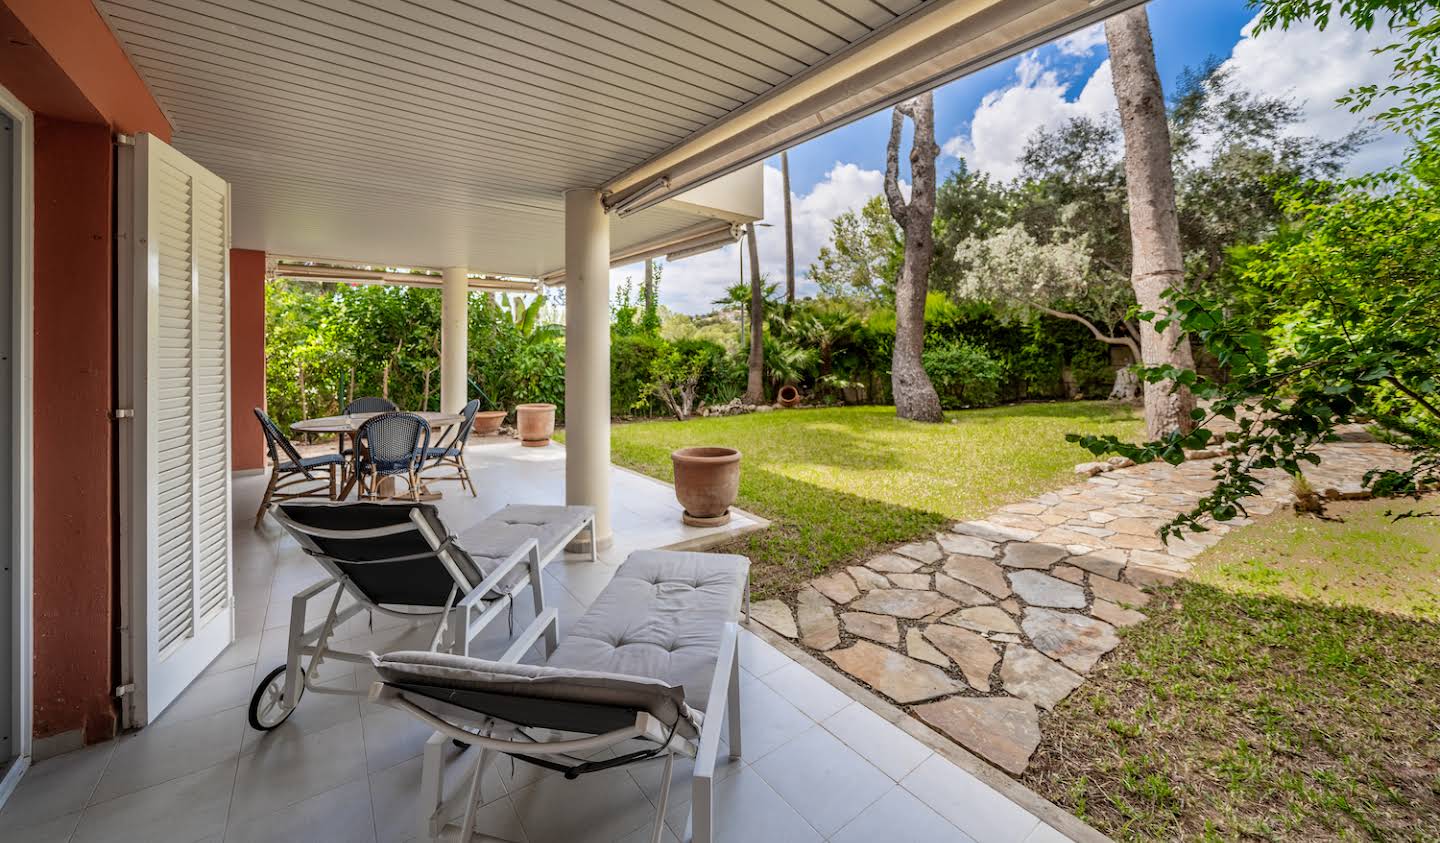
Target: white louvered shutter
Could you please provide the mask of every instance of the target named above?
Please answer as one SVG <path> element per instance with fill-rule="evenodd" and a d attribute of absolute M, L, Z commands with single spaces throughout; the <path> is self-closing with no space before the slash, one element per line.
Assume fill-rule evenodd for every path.
<path fill-rule="evenodd" d="M 141 134 L 131 150 L 129 226 L 133 240 L 125 337 L 128 371 L 122 378 L 122 395 L 135 407 L 121 455 L 127 497 L 124 520 L 127 577 L 131 586 L 128 616 L 134 689 L 127 711 L 130 725 L 142 725 L 154 719 L 232 641 L 228 295 L 229 200 L 227 183 L 156 138 Z"/>

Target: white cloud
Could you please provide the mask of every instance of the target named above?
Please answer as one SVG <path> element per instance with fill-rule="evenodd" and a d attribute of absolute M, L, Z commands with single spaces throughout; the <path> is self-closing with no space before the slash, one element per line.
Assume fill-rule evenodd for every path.
<path fill-rule="evenodd" d="M 877 170 L 866 170 L 852 163 L 837 162 L 822 180 L 807 194 L 792 193 L 792 213 L 798 296 L 814 295 L 816 287 L 804 276 L 822 246 L 828 242 L 832 220 L 846 211 L 855 210 L 883 190 L 883 174 Z M 744 242 L 664 265 L 660 299 L 665 306 L 683 313 L 702 313 L 713 309 L 712 301 L 722 296 L 727 287 L 740 281 L 738 251 L 745 248 Z M 778 168 L 768 165 L 764 167 L 765 215 L 757 237 L 761 271 L 783 289 L 785 279 L 782 176 Z M 638 284 L 644 269 L 637 265 L 611 270 L 612 291 L 629 276 Z"/>
<path fill-rule="evenodd" d="M 972 168 L 982 170 L 1001 180 L 1016 178 L 1020 172 L 1019 157 L 1027 141 L 1036 130 L 1057 128 L 1075 117 L 1098 117 L 1116 110 L 1109 60 L 1104 61 L 1085 83 L 1076 96 L 1071 95 L 1071 84 L 1063 81 L 1056 70 L 1045 66 L 1033 52 L 1022 58 L 1017 68 L 1015 84 L 986 94 L 977 108 L 967 133 L 952 137 L 941 146 L 944 154 L 965 159 Z"/>
<path fill-rule="evenodd" d="M 1106 43 L 1103 23 L 1097 23 L 1063 37 L 1056 42 L 1056 46 L 1063 55 L 1079 57 L 1089 55 L 1096 48 Z"/>
<path fill-rule="evenodd" d="M 1360 126 L 1373 125 L 1362 115 L 1352 114 L 1347 107 L 1336 105 L 1336 99 L 1359 85 L 1384 83 L 1393 67 L 1391 54 L 1375 55 L 1373 51 L 1398 37 L 1379 23 L 1371 32 L 1355 31 L 1341 22 L 1322 32 L 1306 21 L 1284 31 L 1268 31 L 1255 36 L 1253 19 L 1225 63 L 1238 83 L 1254 91 L 1271 96 L 1288 96 L 1302 108 L 1302 118 L 1293 128 L 1296 134 L 1335 140 Z M 1403 137 L 1387 132 L 1365 146 L 1351 162 L 1347 172 L 1354 174 L 1374 171 L 1397 163 L 1408 143 Z"/>

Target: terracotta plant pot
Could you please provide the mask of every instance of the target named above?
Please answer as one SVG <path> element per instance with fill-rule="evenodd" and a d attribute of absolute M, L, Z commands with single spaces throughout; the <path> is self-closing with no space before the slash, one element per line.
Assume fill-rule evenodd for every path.
<path fill-rule="evenodd" d="M 741 453 L 734 448 L 702 446 L 678 449 L 672 453 L 676 497 L 684 508 L 683 521 L 688 525 L 705 527 L 726 524 L 730 519 L 729 509 L 738 492 Z"/>
<path fill-rule="evenodd" d="M 777 401 L 782 407 L 791 408 L 797 405 L 801 401 L 801 396 L 798 390 L 795 386 L 787 384 L 781 387 L 777 394 Z"/>
<path fill-rule="evenodd" d="M 473 430 L 474 434 L 479 436 L 492 435 L 497 433 L 508 413 L 502 409 L 498 411 L 479 411 L 475 416 Z"/>
<path fill-rule="evenodd" d="M 516 409 L 518 433 L 524 447 L 547 447 L 554 432 L 555 405 L 547 403 L 519 404 Z"/>

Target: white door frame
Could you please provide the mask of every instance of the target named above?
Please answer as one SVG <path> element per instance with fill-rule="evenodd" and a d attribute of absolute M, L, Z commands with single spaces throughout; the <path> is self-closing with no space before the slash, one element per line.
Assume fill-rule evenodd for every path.
<path fill-rule="evenodd" d="M 13 425 L 12 466 L 12 556 L 13 616 L 12 655 L 13 733 L 17 750 L 17 758 L 0 781 L 0 807 L 4 804 L 28 766 L 32 752 L 33 674 L 33 632 L 32 609 L 33 577 L 33 192 L 34 119 L 31 110 L 0 85 L 0 107 L 15 125 L 13 171 L 12 294 Z"/>

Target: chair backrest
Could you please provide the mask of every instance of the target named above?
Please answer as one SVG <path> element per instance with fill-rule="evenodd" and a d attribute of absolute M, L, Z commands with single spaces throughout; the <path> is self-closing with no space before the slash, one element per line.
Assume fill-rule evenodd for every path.
<path fill-rule="evenodd" d="M 477 398 L 467 403 L 461 412 L 462 418 L 455 433 L 445 447 L 447 451 L 456 448 L 463 450 L 474 427 L 475 416 L 481 408 L 481 403 Z"/>
<path fill-rule="evenodd" d="M 398 407 L 395 403 L 383 397 L 367 396 L 355 399 L 348 404 L 343 413 L 347 415 L 369 413 L 384 413 L 397 411 Z"/>
<path fill-rule="evenodd" d="M 306 552 L 334 574 L 345 576 L 365 598 L 376 604 L 434 607 L 444 606 L 453 588 L 458 586 L 462 595 L 480 583 L 484 574 L 469 554 L 451 539 L 433 504 L 349 502 L 341 503 L 287 502 L 278 505 L 275 516 Z"/>
<path fill-rule="evenodd" d="M 430 425 L 421 417 L 408 413 L 384 413 L 367 419 L 357 431 L 356 441 L 365 465 L 381 475 L 404 473 L 418 468 L 429 445 Z"/>
<path fill-rule="evenodd" d="M 281 451 L 289 461 L 299 464 L 301 456 L 276 423 L 261 409 L 257 407 L 254 412 L 261 426 L 266 442 L 269 457 L 272 463 L 278 466 L 282 461 L 279 456 Z"/>

